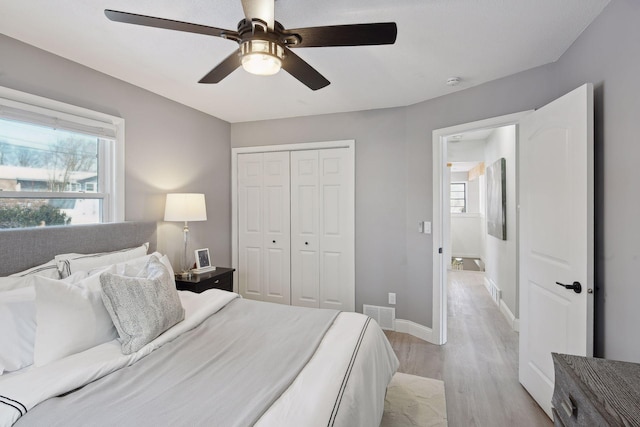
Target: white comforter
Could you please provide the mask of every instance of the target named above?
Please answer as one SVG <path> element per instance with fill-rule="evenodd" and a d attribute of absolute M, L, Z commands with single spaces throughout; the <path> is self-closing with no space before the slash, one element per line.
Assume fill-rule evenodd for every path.
<path fill-rule="evenodd" d="M 378 424 L 384 408 L 384 397 L 387 385 L 398 366 L 398 361 L 379 327 L 372 325 L 361 332 L 368 317 L 355 313 L 340 313 L 318 347 L 317 351 L 292 384 L 258 421 L 256 426 L 311 426 L 315 425 L 358 426 L 373 426 Z M 166 343 L 198 325 L 239 295 L 217 290 L 210 290 L 200 294 L 179 292 L 185 311 L 185 320 L 175 326 L 135 353 L 126 356 L 121 353 L 120 344 L 115 340 L 41 367 L 28 369 L 12 374 L 0 376 L 0 400 L 7 399 L 20 402 L 26 411 L 46 399 L 66 393 L 124 367 L 132 365 Z M 0 404 L 0 426 L 11 426 L 19 417 L 18 412 L 8 405 Z M 354 357 L 354 351 L 358 347 L 358 357 Z"/>

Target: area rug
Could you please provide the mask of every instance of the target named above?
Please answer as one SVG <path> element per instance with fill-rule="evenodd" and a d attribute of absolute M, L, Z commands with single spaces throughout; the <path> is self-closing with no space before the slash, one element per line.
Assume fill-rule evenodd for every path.
<path fill-rule="evenodd" d="M 447 421 L 444 382 L 437 380 L 397 372 L 393 377 L 387 389 L 384 413 L 380 427 L 447 427 Z"/>

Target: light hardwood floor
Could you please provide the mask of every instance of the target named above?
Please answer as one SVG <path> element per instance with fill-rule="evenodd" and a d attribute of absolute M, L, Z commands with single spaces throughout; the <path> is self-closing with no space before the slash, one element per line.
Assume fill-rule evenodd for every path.
<path fill-rule="evenodd" d="M 449 427 L 553 426 L 552 422 L 518 382 L 518 334 L 512 330 L 483 285 L 483 273 L 462 271 L 451 271 L 449 275 L 448 304 L 448 343 L 442 346 L 433 345 L 407 334 L 389 331 L 385 332 L 400 361 L 399 372 L 443 380 L 445 384 L 448 423 Z"/>

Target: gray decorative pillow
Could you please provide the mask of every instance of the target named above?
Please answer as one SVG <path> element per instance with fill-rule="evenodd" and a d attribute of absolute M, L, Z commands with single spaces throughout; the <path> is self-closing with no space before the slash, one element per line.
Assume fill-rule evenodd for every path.
<path fill-rule="evenodd" d="M 184 319 L 184 310 L 179 299 L 174 279 L 168 270 L 156 256 L 151 256 L 148 262 L 139 274 L 134 277 L 124 276 L 106 272 L 100 275 L 103 302 L 117 330 L 121 342 L 123 354 L 130 354 L 135 352 L 177 323 Z"/>

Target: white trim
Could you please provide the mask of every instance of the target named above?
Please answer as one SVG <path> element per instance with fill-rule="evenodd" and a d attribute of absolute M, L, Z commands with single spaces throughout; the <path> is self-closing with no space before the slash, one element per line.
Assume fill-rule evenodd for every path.
<path fill-rule="evenodd" d="M 120 129 L 120 124 L 124 124 L 124 119 L 118 117 L 62 102 L 0 86 L 0 98 L 9 106 L 41 114 L 48 115 L 98 128 L 101 127 L 113 129 L 117 134 Z"/>
<path fill-rule="evenodd" d="M 315 142 L 287 144 L 273 145 L 258 146 L 244 147 L 240 147 L 232 148 L 232 160 L 237 158 L 237 154 L 267 152 L 288 151 L 309 150 L 335 148 L 349 148 L 353 149 L 355 145 L 355 140 L 338 140 L 336 141 Z"/>
<path fill-rule="evenodd" d="M 500 303 L 500 311 L 503 315 L 509 324 L 509 325 L 515 332 L 519 331 L 519 321 L 511 311 L 504 301 L 501 298 Z"/>
<path fill-rule="evenodd" d="M 446 194 L 444 174 L 447 162 L 447 137 L 460 133 L 517 124 L 522 117 L 529 115 L 531 111 L 520 112 L 440 129 L 434 130 L 432 134 L 433 184 L 433 278 L 432 316 L 433 332 L 433 343 L 444 344 L 447 340 L 447 270 L 450 247 L 449 237 L 450 217 L 448 198 Z M 439 253 L 439 248 L 442 248 L 443 253 Z"/>
<path fill-rule="evenodd" d="M 424 340 L 430 343 L 435 344 L 439 344 L 433 340 L 433 330 L 427 327 L 409 320 L 399 319 L 395 319 L 395 330 L 398 332 L 407 333 L 413 336 Z"/>
<path fill-rule="evenodd" d="M 353 223 L 351 229 L 354 230 L 354 238 L 352 251 L 354 259 L 354 264 L 352 267 L 352 281 L 355 293 L 355 140 L 339 140 L 331 141 L 287 144 L 243 147 L 231 148 L 231 185 L 232 207 L 232 267 L 236 270 L 233 272 L 234 278 L 234 292 L 239 293 L 238 266 L 238 237 L 237 206 L 238 202 L 237 197 L 237 175 L 238 171 L 237 166 L 238 154 L 270 152 L 309 150 L 336 148 L 348 148 L 350 153 L 350 158 L 352 162 L 350 181 L 350 185 L 353 190 L 351 198 L 351 206 L 353 206 Z M 355 306 L 355 295 L 354 296 L 354 308 Z"/>
<path fill-rule="evenodd" d="M 0 110 L 4 104 L 9 107 L 52 117 L 90 127 L 109 129 L 116 137 L 95 135 L 96 137 L 110 140 L 114 143 L 106 144 L 99 143 L 101 164 L 98 166 L 109 170 L 110 181 L 101 183 L 102 192 L 98 193 L 72 193 L 73 198 L 95 198 L 101 194 L 107 193 L 103 200 L 102 217 L 102 222 L 120 222 L 125 220 L 125 119 L 35 95 L 0 86 Z M 55 198 L 59 196 L 47 193 L 46 198 Z"/>

